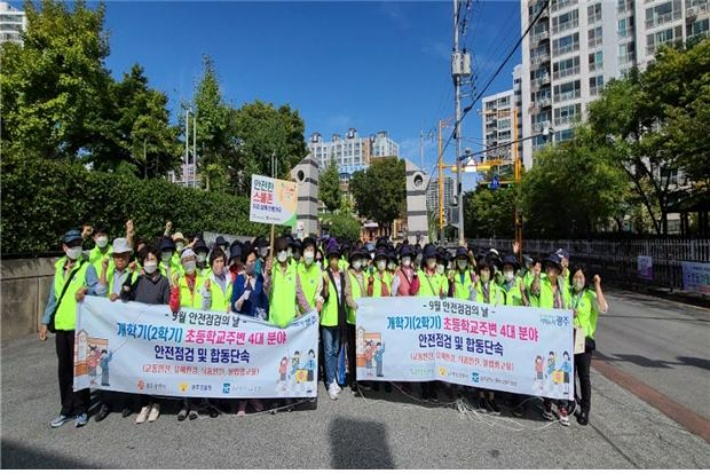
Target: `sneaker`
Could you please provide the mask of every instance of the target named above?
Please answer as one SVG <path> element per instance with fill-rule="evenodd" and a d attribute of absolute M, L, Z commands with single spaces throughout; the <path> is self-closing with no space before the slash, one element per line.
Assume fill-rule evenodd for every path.
<path fill-rule="evenodd" d="M 238 417 L 244 417 L 246 414 L 246 410 L 247 402 L 246 400 L 242 400 L 239 402 L 239 406 L 237 414 Z"/>
<path fill-rule="evenodd" d="M 489 414 L 494 415 L 500 415 L 501 411 L 497 404 L 495 400 L 487 400 L 486 404 L 486 408 Z"/>
<path fill-rule="evenodd" d="M 181 422 L 185 420 L 188 416 L 190 411 L 188 407 L 184 406 L 180 409 L 180 410 L 177 416 L 177 421 Z"/>
<path fill-rule="evenodd" d="M 122 410 L 122 417 L 125 418 L 129 417 L 132 413 L 132 409 L 128 407 L 127 407 Z"/>
<path fill-rule="evenodd" d="M 568 413 L 566 408 L 559 408 L 559 419 L 560 423 L 564 426 L 569 426 L 570 424 Z"/>
<path fill-rule="evenodd" d="M 264 410 L 264 406 L 263 403 L 259 400 L 257 399 L 255 399 L 251 401 L 253 407 L 256 412 L 260 412 Z"/>
<path fill-rule="evenodd" d="M 62 426 L 71 420 L 71 417 L 68 417 L 64 415 L 60 415 L 60 416 L 54 419 L 49 425 L 53 428 L 58 428 Z"/>
<path fill-rule="evenodd" d="M 272 401 L 270 405 L 270 414 L 275 415 L 277 412 L 279 408 L 279 403 L 275 401 Z M 330 391 L 329 392 L 330 394 Z"/>
<path fill-rule="evenodd" d="M 147 419 L 150 411 L 150 407 L 148 406 L 144 406 L 139 413 L 135 421 L 136 424 L 140 424 L 144 423 Z"/>
<path fill-rule="evenodd" d="M 547 402 L 543 402 L 543 410 L 542 415 L 544 419 L 550 421 L 554 421 L 554 416 L 552 412 L 552 408 L 551 403 Z"/>
<path fill-rule="evenodd" d="M 513 408 L 512 412 L 515 417 L 522 417 L 524 414 L 524 406 L 522 403 Z"/>
<path fill-rule="evenodd" d="M 338 398 L 338 393 L 336 388 L 337 386 L 338 385 L 334 383 L 332 384 L 331 384 L 328 391 L 331 399 L 333 400 L 337 400 Z"/>
<path fill-rule="evenodd" d="M 210 418 L 216 418 L 218 417 L 220 413 L 218 409 L 214 406 L 210 405 L 208 409 L 208 413 Z"/>
<path fill-rule="evenodd" d="M 585 412 L 581 412 L 579 416 L 577 418 L 578 423 L 583 426 L 587 426 L 589 423 L 589 414 Z"/>
<path fill-rule="evenodd" d="M 100 422 L 106 418 L 109 414 L 110 413 L 110 409 L 108 405 L 106 404 L 102 404 L 97 414 L 94 418 L 96 422 Z"/>
<path fill-rule="evenodd" d="M 191 410 L 189 414 L 188 419 L 191 421 L 193 421 L 197 419 L 199 415 L 197 410 Z"/>
<path fill-rule="evenodd" d="M 74 427 L 79 428 L 85 426 L 88 422 L 88 413 L 84 412 L 80 414 L 75 418 Z"/>
<path fill-rule="evenodd" d="M 337 382 L 334 381 L 332 385 L 334 385 L 338 395 L 342 392 L 342 389 Z"/>
<path fill-rule="evenodd" d="M 148 421 L 152 423 L 153 422 L 155 422 L 158 418 L 160 414 L 160 408 L 159 404 L 155 403 L 151 406 L 150 411 L 148 417 Z"/>

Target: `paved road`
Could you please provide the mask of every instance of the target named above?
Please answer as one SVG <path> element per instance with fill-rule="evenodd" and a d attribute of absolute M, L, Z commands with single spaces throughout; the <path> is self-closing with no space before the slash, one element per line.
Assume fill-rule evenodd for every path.
<path fill-rule="evenodd" d="M 258 414 L 241 419 L 231 416 L 178 423 L 173 412 L 163 415 L 156 423 L 139 426 L 115 413 L 101 423 L 91 422 L 81 430 L 69 425 L 53 431 L 47 425 L 59 409 L 53 340 L 42 345 L 33 337 L 2 343 L 2 388 L 1 467 L 74 468 L 390 468 L 710 468 L 710 451 L 706 442 L 599 373 L 593 372 L 592 424 L 584 428 L 574 423 L 568 428 L 541 420 L 531 409 L 526 419 L 513 419 L 508 409 L 498 418 L 461 412 L 453 404 L 423 405 L 402 395 L 366 392 L 364 398 L 345 393 L 337 402 L 330 401 L 321 386 L 317 410 L 302 410 L 274 415 Z M 614 324 L 639 304 L 641 314 L 670 318 L 686 317 L 675 313 L 689 309 L 654 300 L 620 303 L 612 296 L 613 312 L 602 324 L 599 349 L 622 360 L 613 363 L 635 371 L 640 368 L 621 355 L 652 358 L 653 349 L 647 347 L 657 330 L 650 330 L 645 342 L 636 342 L 615 347 Z M 689 350 L 659 354 L 662 361 L 678 361 L 680 356 L 708 357 Z M 691 380 L 696 369 L 672 365 L 664 372 L 683 371 L 678 379 Z M 660 326 L 693 326 L 696 332 L 707 331 L 706 325 L 665 321 Z M 694 342 L 677 341 L 677 346 L 695 347 Z M 690 338 L 699 336 L 681 332 L 674 337 Z M 646 318 L 633 324 L 645 327 Z M 653 377 L 643 377 L 651 384 Z"/>
<path fill-rule="evenodd" d="M 641 380 L 668 397 L 693 411 L 710 420 L 710 310 L 630 292 L 616 291 L 608 294 L 609 314 L 601 316 L 597 338 L 597 347 L 600 358 Z"/>

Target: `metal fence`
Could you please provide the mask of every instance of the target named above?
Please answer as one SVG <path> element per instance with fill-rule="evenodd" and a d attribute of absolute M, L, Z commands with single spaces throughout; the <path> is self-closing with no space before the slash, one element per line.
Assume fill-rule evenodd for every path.
<path fill-rule="evenodd" d="M 608 281 L 643 284 L 680 290 L 683 285 L 681 261 L 710 262 L 710 239 L 669 239 L 644 239 L 608 241 L 604 240 L 530 240 L 524 241 L 523 253 L 533 255 L 546 255 L 562 248 L 569 252 L 572 263 L 577 262 L 586 264 L 590 271 L 599 274 Z M 513 239 L 473 239 L 472 243 L 481 248 L 495 248 L 502 252 L 512 252 Z M 640 277 L 638 273 L 638 256 L 647 256 L 652 258 L 653 270 L 653 280 L 649 281 Z"/>

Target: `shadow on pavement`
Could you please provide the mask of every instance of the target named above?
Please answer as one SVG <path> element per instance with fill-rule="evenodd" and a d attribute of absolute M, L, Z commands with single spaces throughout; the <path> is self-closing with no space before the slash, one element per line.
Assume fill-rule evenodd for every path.
<path fill-rule="evenodd" d="M 25 469 L 29 468 L 38 469 L 80 469 L 95 468 L 99 466 L 91 466 L 70 457 L 59 455 L 24 445 L 14 441 L 2 440 L 1 445 L 1 469 Z"/>
<path fill-rule="evenodd" d="M 366 421 L 343 417 L 337 417 L 330 423 L 329 432 L 329 438 L 331 445 L 331 468 L 336 469 L 391 469 L 396 468 L 388 444 L 386 427 L 384 423 Z"/>
<path fill-rule="evenodd" d="M 654 359 L 639 355 L 631 354 L 613 354 L 610 356 L 597 351 L 597 359 L 609 362 L 626 362 L 643 367 L 652 368 L 672 369 L 676 366 L 691 366 L 706 370 L 710 370 L 710 360 L 695 357 L 681 356 L 676 357 L 677 361 L 666 361 Z"/>

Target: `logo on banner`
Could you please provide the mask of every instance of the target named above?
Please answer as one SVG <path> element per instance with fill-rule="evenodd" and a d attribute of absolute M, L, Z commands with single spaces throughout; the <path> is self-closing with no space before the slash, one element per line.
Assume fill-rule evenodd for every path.
<path fill-rule="evenodd" d="M 139 379 L 137 383 L 137 387 L 139 391 L 143 391 L 145 387 L 145 384 L 143 380 L 141 379 Z"/>
<path fill-rule="evenodd" d="M 181 393 L 185 393 L 188 389 L 189 385 L 188 383 L 180 383 L 179 385 L 179 389 Z"/>
<path fill-rule="evenodd" d="M 473 372 L 472 375 L 472 382 L 477 383 L 479 383 L 480 379 L 479 377 L 479 373 L 477 372 Z"/>
<path fill-rule="evenodd" d="M 225 394 L 229 394 L 230 392 L 231 384 L 229 383 L 224 383 L 222 389 L 222 393 Z"/>

